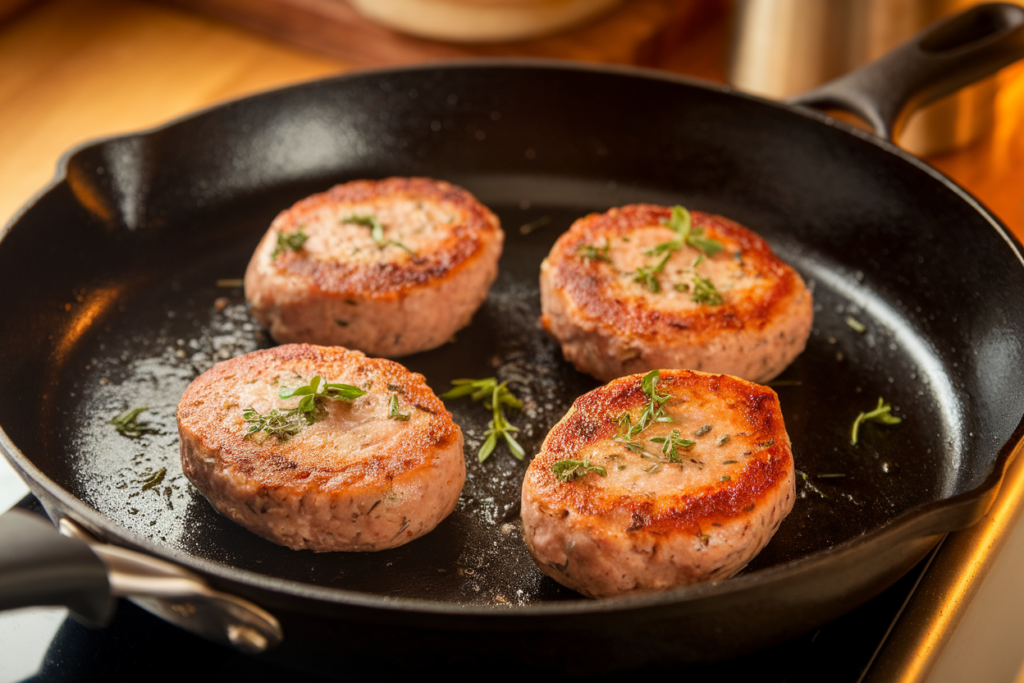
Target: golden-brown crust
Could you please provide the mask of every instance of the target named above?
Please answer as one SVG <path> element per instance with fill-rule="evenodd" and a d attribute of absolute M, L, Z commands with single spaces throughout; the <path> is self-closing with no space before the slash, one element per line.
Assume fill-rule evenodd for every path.
<path fill-rule="evenodd" d="M 614 529 L 659 536 L 681 533 L 695 535 L 712 525 L 723 525 L 746 516 L 792 477 L 793 459 L 777 397 L 771 389 L 727 375 L 715 375 L 683 370 L 665 370 L 660 373 L 659 390 L 694 405 L 717 403 L 743 426 L 732 435 L 730 445 L 734 448 L 742 442 L 747 450 L 742 467 L 727 481 L 712 481 L 696 489 L 650 497 L 622 491 L 605 491 L 601 477 L 595 473 L 566 483 L 558 480 L 551 466 L 560 460 L 573 459 L 590 444 L 614 437 L 618 430 L 617 417 L 626 410 L 637 414 L 649 402 L 641 387 L 641 374 L 620 378 L 577 399 L 569 413 L 550 431 L 537 457 L 531 463 L 526 477 L 536 499 L 543 500 L 545 508 L 568 510 Z"/>
<path fill-rule="evenodd" d="M 216 365 L 194 381 L 179 401 L 177 417 L 181 431 L 188 434 L 198 452 L 217 453 L 220 468 L 237 472 L 258 487 L 287 490 L 300 497 L 307 492 L 386 490 L 397 477 L 405 477 L 431 466 L 433 456 L 462 437 L 449 412 L 419 375 L 390 360 L 368 358 L 363 353 L 342 348 L 292 344 L 251 353 Z M 309 381 L 316 374 L 326 382 L 352 384 L 368 392 L 356 401 L 384 400 L 397 393 L 401 398 L 402 410 L 416 412 L 400 440 L 357 459 L 339 459 L 329 432 L 331 419 L 326 419 L 304 428 L 297 436 L 281 441 L 274 437 L 242 439 L 248 428 L 241 415 L 246 407 L 232 397 L 232 388 L 267 381 L 295 387 Z M 354 404 L 333 400 L 325 402 L 329 414 L 351 410 Z"/>
<path fill-rule="evenodd" d="M 311 216 L 325 209 L 379 200 L 383 198 L 413 200 L 447 207 L 456 219 L 441 239 L 432 244 L 429 251 L 418 251 L 414 254 L 401 253 L 390 259 L 370 264 L 340 260 L 321 260 L 309 257 L 303 250 L 279 254 L 274 260 L 274 266 L 284 272 L 301 277 L 314 289 L 339 297 L 394 299 L 417 287 L 432 286 L 450 278 L 484 251 L 487 242 L 500 232 L 499 220 L 466 190 L 442 181 L 418 177 L 391 177 L 379 181 L 359 180 L 335 186 L 327 191 L 305 198 L 277 216 L 272 224 L 270 234 L 296 232 Z"/>
<path fill-rule="evenodd" d="M 632 295 L 621 286 L 622 275 L 604 260 L 579 258 L 578 251 L 582 246 L 615 243 L 639 229 L 660 225 L 671 217 L 671 208 L 646 204 L 636 204 L 612 209 L 602 214 L 591 214 L 578 220 L 557 241 L 551 252 L 553 286 L 576 304 L 575 314 L 586 319 L 586 324 L 603 329 L 614 336 L 656 340 L 677 339 L 688 345 L 699 345 L 720 334 L 731 330 L 763 328 L 784 310 L 789 301 L 806 288 L 796 272 L 777 258 L 764 240 L 740 225 L 723 217 L 696 211 L 690 212 L 694 229 L 704 229 L 705 236 L 723 243 L 725 250 L 707 259 L 733 259 L 736 252 L 742 252 L 742 272 L 754 275 L 768 287 L 760 286 L 756 297 L 737 292 L 723 292 L 724 303 L 714 306 L 694 306 L 687 309 L 671 308 L 637 303 L 638 297 Z M 673 237 L 666 227 L 666 241 Z M 550 329 L 546 316 L 541 321 Z"/>

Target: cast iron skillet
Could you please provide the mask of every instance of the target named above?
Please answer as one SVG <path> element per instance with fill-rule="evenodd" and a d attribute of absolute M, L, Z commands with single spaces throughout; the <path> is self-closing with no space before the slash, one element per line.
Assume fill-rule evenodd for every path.
<path fill-rule="evenodd" d="M 303 666 L 378 667 L 384 656 L 390 669 L 496 660 L 513 647 L 519 664 L 602 671 L 650 663 L 727 657 L 803 632 L 848 610 L 890 585 L 951 530 L 972 524 L 986 511 L 1022 432 L 1024 315 L 1008 302 L 1024 301 L 1024 275 L 1019 246 L 1004 227 L 961 188 L 887 142 L 811 111 L 647 71 L 536 63 L 487 62 L 356 74 L 277 91 L 217 107 L 156 130 L 86 145 L 64 158 L 57 179 L 7 227 L 0 243 L 0 446 L 54 519 L 69 517 L 110 543 L 135 548 L 196 571 L 216 587 L 256 601 L 282 620 L 284 643 L 270 654 Z M 464 185 L 500 215 L 508 241 L 489 300 L 452 344 L 404 360 L 440 393 L 457 377 L 507 378 L 528 409 L 513 418 L 530 453 L 575 397 L 597 385 L 562 361 L 557 345 L 538 328 L 537 267 L 555 239 L 577 216 L 632 202 L 676 203 L 729 216 L 761 233 L 814 289 L 816 317 L 808 348 L 776 384 L 801 473 L 796 506 L 767 548 L 736 579 L 649 596 L 587 601 L 539 574 L 522 543 L 517 504 L 525 464 L 499 449 L 484 465 L 474 461 L 488 413 L 466 401 L 448 403 L 467 436 L 468 481 L 456 512 L 432 533 L 401 548 L 370 554 L 293 552 L 260 539 L 218 515 L 181 475 L 173 410 L 187 383 L 217 360 L 272 344 L 246 312 L 242 290 L 217 280 L 239 278 L 256 243 L 277 211 L 338 181 L 423 174 Z M 1023 55 L 1024 9 L 985 6 L 925 33 L 871 69 L 804 99 L 858 110 L 886 135 L 904 111 L 903 104 L 937 96 Z M 859 446 L 849 444 L 852 420 L 883 396 L 904 423 L 863 428 Z M 101 619 L 110 599 L 54 597 L 44 574 L 34 571 L 37 604 L 58 600 Z M 122 410 L 141 406 L 158 433 L 131 440 L 107 423 Z M 9 570 L 0 583 L 3 607 L 26 603 L 27 582 L 12 585 Z"/>

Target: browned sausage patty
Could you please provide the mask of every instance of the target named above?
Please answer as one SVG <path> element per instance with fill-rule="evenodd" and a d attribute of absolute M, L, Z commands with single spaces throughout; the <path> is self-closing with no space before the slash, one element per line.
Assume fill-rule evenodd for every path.
<path fill-rule="evenodd" d="M 302 342 L 353 347 L 375 356 L 397 357 L 437 347 L 468 323 L 484 299 L 496 275 L 504 237 L 497 218 L 467 191 L 440 180 L 396 177 L 378 181 L 360 180 L 333 187 L 326 192 L 308 197 L 277 216 L 253 255 L 245 275 L 245 292 L 253 313 L 279 343 Z"/>
<path fill-rule="evenodd" d="M 522 491 L 522 513 L 526 542 L 540 570 L 560 583 L 591 597 L 658 591 L 695 583 L 725 579 L 743 568 L 767 543 L 794 503 L 794 463 L 776 394 L 770 389 L 734 377 L 681 370 L 664 370 L 653 391 L 665 401 L 656 403 L 651 417 L 666 418 L 630 435 L 652 403 L 639 374 L 620 378 L 577 399 L 567 415 L 551 430 L 527 472 Z"/>
<path fill-rule="evenodd" d="M 812 297 L 799 275 L 775 256 L 766 242 L 752 232 L 723 217 L 691 211 L 693 232 L 724 247 L 710 256 L 689 243 L 657 253 L 659 246 L 674 241 L 678 235 L 666 225 L 673 210 L 655 205 L 631 205 L 582 218 L 560 237 L 541 267 L 542 324 L 560 342 L 566 358 L 580 370 L 603 380 L 658 368 L 686 368 L 733 375 L 764 383 L 778 374 L 805 348 L 813 317 Z"/>
<path fill-rule="evenodd" d="M 220 512 L 259 535 L 292 549 L 376 551 L 401 545 L 430 531 L 454 509 L 465 479 L 462 434 L 443 405 L 421 377 L 392 361 L 369 358 L 356 350 L 293 344 L 254 352 L 220 363 L 198 377 L 181 398 L 177 410 L 183 472 Z M 303 396 L 281 399 L 279 394 L 308 384 L 318 375 L 324 383 L 352 385 L 366 394 L 350 400 L 325 397 L 311 399 L 314 409 L 311 425 L 302 412 L 286 417 Z M 267 427 L 259 429 L 261 417 Z"/>

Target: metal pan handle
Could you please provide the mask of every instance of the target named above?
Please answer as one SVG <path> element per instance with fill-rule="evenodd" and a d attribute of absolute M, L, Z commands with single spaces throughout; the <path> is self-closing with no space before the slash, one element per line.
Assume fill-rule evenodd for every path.
<path fill-rule="evenodd" d="M 865 120 L 879 137 L 892 141 L 914 110 L 991 74 L 1024 56 L 1024 7 L 1006 3 L 992 3 L 978 6 L 929 26 L 909 40 L 875 61 L 843 76 L 788 100 L 792 104 L 824 109 L 837 109 L 850 112 Z"/>
<path fill-rule="evenodd" d="M 104 625 L 114 613 L 115 601 L 112 595 L 105 564 L 90 548 L 88 544 L 78 539 L 64 537 L 51 525 L 36 515 L 15 509 L 0 515 L 0 610 L 31 606 L 65 606 L 81 620 L 92 625 Z"/>

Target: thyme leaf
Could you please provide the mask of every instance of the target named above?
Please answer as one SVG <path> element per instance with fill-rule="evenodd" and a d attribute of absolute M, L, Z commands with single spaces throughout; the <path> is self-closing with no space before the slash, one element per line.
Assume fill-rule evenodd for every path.
<path fill-rule="evenodd" d="M 309 237 L 300 226 L 296 231 L 288 233 L 279 231 L 277 235 L 277 242 L 274 250 L 271 255 L 271 260 L 276 259 L 278 255 L 288 251 L 293 252 L 297 252 L 301 250 Z"/>
<path fill-rule="evenodd" d="M 525 452 L 514 436 L 518 429 L 507 421 L 504 411 L 505 407 L 517 411 L 522 410 L 522 403 L 507 389 L 507 382 L 498 383 L 495 378 L 486 378 L 481 380 L 463 379 L 452 380 L 453 388 L 441 395 L 441 399 L 452 399 L 468 396 L 475 401 L 482 401 L 484 406 L 492 412 L 492 418 L 485 433 L 485 440 L 478 453 L 478 461 L 483 462 L 492 454 L 500 439 L 504 440 L 512 455 L 521 461 L 525 456 Z"/>
<path fill-rule="evenodd" d="M 692 301 L 699 304 L 716 306 L 723 304 L 723 298 L 711 281 L 694 272 L 693 281 L 693 292 L 691 296 Z"/>
<path fill-rule="evenodd" d="M 401 242 L 385 239 L 383 226 L 375 216 L 369 215 L 351 215 L 340 220 L 343 223 L 351 223 L 364 226 L 370 228 L 370 235 L 379 248 L 383 249 L 389 245 L 393 245 L 402 249 L 412 256 L 415 252 Z"/>
<path fill-rule="evenodd" d="M 724 246 L 717 240 L 704 236 L 704 228 L 693 228 L 691 213 L 682 206 L 677 205 L 672 208 L 671 216 L 666 223 L 668 227 L 677 233 L 677 239 L 657 245 L 652 249 L 645 252 L 647 256 L 659 255 L 667 251 L 671 253 L 682 248 L 684 243 L 695 248 L 708 256 L 712 256 L 723 250 Z"/>
<path fill-rule="evenodd" d="M 697 442 L 682 438 L 679 429 L 673 429 L 671 433 L 665 437 L 654 437 L 649 440 L 655 443 L 662 443 L 662 454 L 668 457 L 668 462 L 684 462 L 678 455 L 678 448 L 688 449 L 693 447 Z"/>
<path fill-rule="evenodd" d="M 604 246 L 599 248 L 589 244 L 580 245 L 577 249 L 577 256 L 585 260 L 591 260 L 602 261 L 608 263 L 612 263 L 610 256 L 609 258 L 610 243 L 606 243 Z"/>
<path fill-rule="evenodd" d="M 607 470 L 603 467 L 590 464 L 589 458 L 582 460 L 564 460 L 556 462 L 552 466 L 552 470 L 559 481 L 566 482 L 570 481 L 576 478 L 582 478 L 590 473 L 595 473 L 603 477 L 607 477 Z"/>
<path fill-rule="evenodd" d="M 665 265 L 671 256 L 671 252 L 668 252 L 656 265 L 650 266 L 642 266 L 632 273 L 634 282 L 641 284 L 653 293 L 659 293 L 662 287 L 656 275 L 664 270 Z"/>
<path fill-rule="evenodd" d="M 277 395 L 282 399 L 301 397 L 297 406 L 287 410 L 273 409 L 266 414 L 261 414 L 250 406 L 243 411 L 243 420 L 249 424 L 249 428 L 244 438 L 249 439 L 255 434 L 262 431 L 283 440 L 298 433 L 305 426 L 310 425 L 321 419 L 326 412 L 323 403 L 324 399 L 351 401 L 367 393 L 352 385 L 336 383 L 324 383 L 320 375 L 315 375 L 308 384 L 292 389 L 283 386 Z"/>
<path fill-rule="evenodd" d="M 407 421 L 411 418 L 409 413 L 402 413 L 399 408 L 399 401 L 397 393 L 391 395 L 389 406 L 389 411 L 388 418 L 400 421 Z"/>
<path fill-rule="evenodd" d="M 143 479 L 141 490 L 146 491 L 158 486 L 164 480 L 166 473 L 166 468 L 162 468 L 155 472 L 144 480 Z"/>
<path fill-rule="evenodd" d="M 149 434 L 160 434 L 159 430 L 150 426 L 148 422 L 139 421 L 138 416 L 143 412 L 149 409 L 148 407 L 139 407 L 141 408 L 130 409 L 123 412 L 108 421 L 108 424 L 113 424 L 117 432 L 123 436 L 130 438 L 139 438 L 144 435 Z"/>
<path fill-rule="evenodd" d="M 873 422 L 891 425 L 900 423 L 902 419 L 891 414 L 892 406 L 879 397 L 877 406 L 874 410 L 859 413 L 853 424 L 851 434 L 851 445 L 857 445 L 860 425 L 865 422 Z"/>

